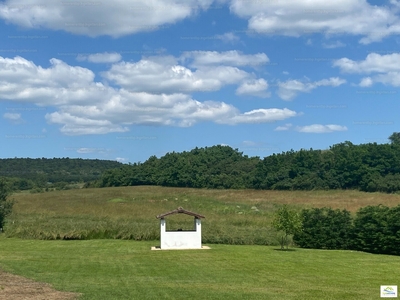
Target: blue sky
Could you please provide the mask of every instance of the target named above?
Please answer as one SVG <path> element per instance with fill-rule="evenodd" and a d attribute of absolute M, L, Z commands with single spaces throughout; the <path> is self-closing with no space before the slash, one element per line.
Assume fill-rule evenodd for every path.
<path fill-rule="evenodd" d="M 238 0 L 209 0 L 83 1 L 7 0 L 0 3 L 0 157 L 47 157 L 96 158 L 132 162 L 144 161 L 151 155 L 161 156 L 168 152 L 188 151 L 194 148 L 222 144 L 237 148 L 246 155 L 263 157 L 292 149 L 325 149 L 334 144 L 348 140 L 356 144 L 373 142 L 387 143 L 389 134 L 399 131 L 400 41 L 400 0 L 380 1 L 342 0 L 331 3 L 325 0 L 288 0 L 284 1 Z"/>

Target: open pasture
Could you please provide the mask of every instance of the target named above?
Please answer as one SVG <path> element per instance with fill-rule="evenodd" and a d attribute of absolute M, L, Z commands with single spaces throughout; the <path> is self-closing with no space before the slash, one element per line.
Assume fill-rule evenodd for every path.
<path fill-rule="evenodd" d="M 12 196 L 16 203 L 5 232 L 8 237 L 47 239 L 97 239 L 102 238 L 140 240 L 159 240 L 159 221 L 154 216 L 181 207 L 207 216 L 203 223 L 203 242 L 207 243 L 277 245 L 275 232 L 271 227 L 271 221 L 274 213 L 280 204 L 289 204 L 296 209 L 329 206 L 333 208 L 347 209 L 353 213 L 363 206 L 381 204 L 392 206 L 400 205 L 400 194 L 366 193 L 355 191 L 273 191 L 239 190 L 217 190 L 144 186 L 125 187 L 86 189 L 79 189 L 32 194 L 28 193 L 17 193 Z M 193 220 L 186 216 L 176 215 L 168 218 L 167 223 L 168 229 L 193 228 Z"/>
<path fill-rule="evenodd" d="M 380 285 L 399 285 L 400 271 L 400 257 L 345 251 L 336 251 L 297 249 L 290 251 L 277 251 L 275 247 L 267 246 L 211 245 L 211 250 L 150 251 L 155 242 L 143 241 L 101 240 L 77 241 L 54 241 L 7 239 L 3 237 L 0 241 L 2 247 L 0 253 L 0 268 L 6 271 L 42 282 L 50 283 L 55 289 L 82 294 L 81 299 L 273 299 L 314 299 L 318 300 L 341 299 L 379 299 Z"/>

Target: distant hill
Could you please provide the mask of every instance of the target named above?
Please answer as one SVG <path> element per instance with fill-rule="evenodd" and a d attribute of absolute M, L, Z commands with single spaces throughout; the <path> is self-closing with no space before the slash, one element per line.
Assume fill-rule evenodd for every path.
<path fill-rule="evenodd" d="M 54 184 L 62 182 L 66 183 L 87 182 L 99 179 L 102 174 L 107 170 L 120 167 L 124 164 L 116 161 L 92 159 L 68 158 L 54 158 L 50 159 L 44 158 L 39 158 L 35 159 L 29 158 L 16 158 L 0 159 L 0 177 L 6 177 L 8 182 L 12 182 L 13 188 L 22 190 L 34 187 L 45 187 L 50 183 Z"/>
<path fill-rule="evenodd" d="M 153 185 L 176 187 L 256 189 L 279 190 L 303 190 L 352 189 L 370 192 L 384 192 L 391 193 L 400 191 L 400 140 L 393 139 L 391 144 L 378 144 L 374 143 L 355 145 L 348 141 L 334 145 L 326 150 L 310 150 L 289 151 L 271 155 L 262 159 L 258 157 L 249 157 L 236 149 L 220 145 L 202 148 L 196 148 L 188 152 L 177 153 L 171 152 L 160 158 L 153 156 L 143 163 L 137 163 L 130 165 L 124 165 L 117 169 L 105 171 L 101 177 L 94 186 L 102 187 L 117 186 Z"/>

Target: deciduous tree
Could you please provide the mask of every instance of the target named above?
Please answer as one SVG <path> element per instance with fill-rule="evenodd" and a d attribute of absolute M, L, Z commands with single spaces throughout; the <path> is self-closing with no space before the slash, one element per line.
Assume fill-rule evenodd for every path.
<path fill-rule="evenodd" d="M 281 249 L 284 249 L 284 244 L 288 249 L 288 237 L 300 231 L 302 227 L 302 224 L 300 214 L 294 210 L 289 209 L 288 205 L 283 205 L 276 213 L 272 223 L 273 227 L 277 230 L 283 233 L 280 238 Z"/>

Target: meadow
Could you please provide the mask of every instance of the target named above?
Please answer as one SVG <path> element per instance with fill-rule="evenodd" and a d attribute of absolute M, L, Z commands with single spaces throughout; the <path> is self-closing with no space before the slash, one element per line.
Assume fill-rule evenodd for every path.
<path fill-rule="evenodd" d="M 394 206 L 400 204 L 400 194 L 367 193 L 356 191 L 273 191 L 247 190 L 221 190 L 161 187 L 151 186 L 138 186 L 134 187 L 123 187 L 63 190 L 43 193 L 17 193 L 11 196 L 16 201 L 13 212 L 5 228 L 5 236 L 10 237 L 51 240 L 101 239 L 159 240 L 159 222 L 156 215 L 181 207 L 201 214 L 206 217 L 203 221 L 203 242 L 217 244 L 278 245 L 276 233 L 271 227 L 271 221 L 276 210 L 283 204 L 288 204 L 295 209 L 329 206 L 333 208 L 346 209 L 354 213 L 361 207 L 380 204 Z M 193 219 L 185 215 L 176 215 L 167 219 L 167 229 L 193 229 Z"/>
<path fill-rule="evenodd" d="M 218 190 L 138 186 L 116 188 L 78 189 L 40 193 L 17 193 L 11 196 L 15 201 L 14 210 L 0 238 L 0 270 L 50 284 L 57 290 L 79 293 L 81 299 L 323 299 L 378 299 L 380 285 L 399 285 L 400 271 L 400 257 L 350 251 L 301 249 L 292 247 L 289 251 L 279 251 L 275 232 L 271 227 L 271 221 L 276 210 L 283 204 L 289 204 L 295 209 L 329 206 L 333 208 L 346 209 L 354 213 L 361 207 L 380 204 L 394 206 L 400 205 L 400 195 L 349 191 L 286 191 Z M 202 222 L 203 244 L 210 246 L 211 250 L 162 251 L 151 251 L 150 247 L 159 245 L 159 222 L 156 215 L 175 209 L 180 206 L 206 216 Z M 166 218 L 169 229 L 193 227 L 193 219 L 185 215 L 176 215 Z M 0 300 L 3 287 L 0 282 Z"/>
<path fill-rule="evenodd" d="M 0 268 L 6 271 L 39 281 L 49 283 L 58 290 L 81 293 L 80 299 L 199 299 L 314 299 L 318 300 L 341 299 L 379 299 L 380 285 L 398 285 L 400 276 L 400 257 L 348 251 L 296 249 L 292 251 L 280 251 L 271 246 L 225 245 L 211 245 L 211 250 L 150 251 L 155 242 L 143 241 L 103 240 L 69 241 L 55 241 L 8 239 L 1 237 Z"/>

